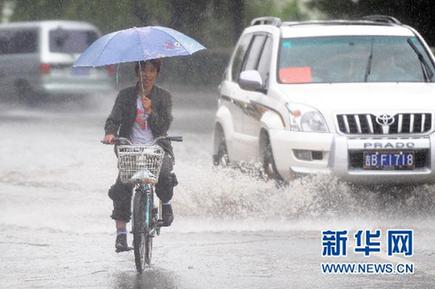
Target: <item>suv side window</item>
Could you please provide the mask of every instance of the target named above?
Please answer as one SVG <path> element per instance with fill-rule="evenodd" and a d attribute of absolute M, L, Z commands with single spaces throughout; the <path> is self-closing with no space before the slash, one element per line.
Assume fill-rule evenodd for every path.
<path fill-rule="evenodd" d="M 99 37 L 96 32 L 92 30 L 75 30 L 58 28 L 54 30 L 50 30 L 49 35 L 49 47 L 51 52 L 64 53 L 70 54 L 75 53 L 81 53 L 93 42 Z"/>
<path fill-rule="evenodd" d="M 264 84 L 268 83 L 270 68 L 270 64 L 272 52 L 272 39 L 271 37 L 267 37 L 258 65 L 258 69 L 257 69 L 262 79 Z"/>
<path fill-rule="evenodd" d="M 244 35 L 236 51 L 232 65 L 232 71 L 231 69 L 232 75 L 232 80 L 234 81 L 238 81 L 239 76 L 244 58 L 245 58 L 246 51 L 247 51 L 253 34 Z"/>
<path fill-rule="evenodd" d="M 16 54 L 29 53 L 33 53 L 37 51 L 37 31 L 32 29 L 33 30 L 5 31 L 0 32 L 0 54 Z"/>
<path fill-rule="evenodd" d="M 250 46 L 250 48 L 248 53 L 247 58 L 242 71 L 249 70 L 257 70 L 258 63 L 259 61 L 259 57 L 263 47 L 266 36 L 264 35 L 255 35 Z"/>

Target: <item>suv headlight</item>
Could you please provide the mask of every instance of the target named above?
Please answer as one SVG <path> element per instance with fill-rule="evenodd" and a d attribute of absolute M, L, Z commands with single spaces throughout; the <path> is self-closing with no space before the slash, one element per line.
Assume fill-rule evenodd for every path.
<path fill-rule="evenodd" d="M 290 130 L 294 131 L 309 132 L 318 132 L 325 133 L 329 132 L 326 122 L 324 118 L 321 113 L 314 109 L 308 106 L 299 104 L 287 104 L 287 108 L 290 114 Z"/>

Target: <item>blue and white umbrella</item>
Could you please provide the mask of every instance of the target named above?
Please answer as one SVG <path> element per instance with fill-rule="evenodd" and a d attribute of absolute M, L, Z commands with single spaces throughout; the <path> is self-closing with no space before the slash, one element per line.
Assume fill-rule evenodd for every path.
<path fill-rule="evenodd" d="M 134 62 L 167 57 L 190 55 L 200 50 L 205 49 L 200 43 L 182 33 L 170 28 L 159 26 L 148 26 L 146 27 L 135 27 L 110 33 L 101 37 L 91 44 L 80 56 L 74 63 L 74 67 L 95 67 L 128 62 Z"/>

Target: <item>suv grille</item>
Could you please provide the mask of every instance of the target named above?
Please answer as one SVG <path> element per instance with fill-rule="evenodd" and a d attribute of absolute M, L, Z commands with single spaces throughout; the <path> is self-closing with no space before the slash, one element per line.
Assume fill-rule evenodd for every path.
<path fill-rule="evenodd" d="M 372 114 L 343 114 L 337 115 L 337 119 L 340 132 L 347 134 L 376 134 L 380 135 L 387 134 L 400 134 L 421 133 L 425 133 L 430 131 L 432 127 L 432 114 L 428 113 L 406 113 L 402 114 L 397 114 L 389 116 L 389 119 L 385 120 L 386 125 L 381 125 L 382 121 L 377 122 L 377 116 Z"/>

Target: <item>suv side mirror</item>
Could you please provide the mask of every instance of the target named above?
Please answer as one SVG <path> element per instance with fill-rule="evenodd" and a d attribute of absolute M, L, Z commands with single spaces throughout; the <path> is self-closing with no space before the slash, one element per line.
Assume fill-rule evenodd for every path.
<path fill-rule="evenodd" d="M 263 91 L 263 82 L 261 77 L 258 71 L 254 70 L 247 70 L 240 73 L 239 82 L 240 87 L 243 89 L 251 91 Z"/>

